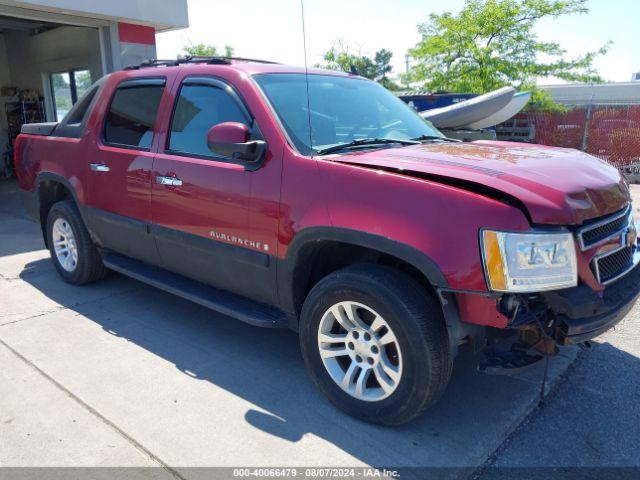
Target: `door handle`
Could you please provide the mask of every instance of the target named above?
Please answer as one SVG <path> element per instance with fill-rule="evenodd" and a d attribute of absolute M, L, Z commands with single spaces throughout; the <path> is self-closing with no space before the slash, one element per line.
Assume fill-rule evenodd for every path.
<path fill-rule="evenodd" d="M 179 179 L 175 177 L 160 176 L 156 176 L 156 183 L 167 186 L 182 186 L 183 184 L 182 180 Z"/>
<path fill-rule="evenodd" d="M 101 163 L 91 163 L 90 166 L 91 170 L 97 172 L 108 172 L 110 171 L 110 167 L 105 164 Z"/>

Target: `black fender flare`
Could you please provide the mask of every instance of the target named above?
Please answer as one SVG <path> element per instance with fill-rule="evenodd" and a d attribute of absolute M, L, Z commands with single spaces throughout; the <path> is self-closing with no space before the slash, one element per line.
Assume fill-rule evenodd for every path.
<path fill-rule="evenodd" d="M 39 172 L 36 176 L 34 187 L 35 203 L 38 209 L 38 220 L 41 226 L 44 241 L 47 248 L 46 221 L 42 222 L 41 215 L 42 203 L 40 198 L 41 184 L 47 181 L 51 181 L 62 184 L 70 193 L 74 202 L 78 208 L 82 219 L 85 225 L 88 228 L 82 203 L 79 201 L 76 190 L 66 178 L 58 174 L 51 172 Z"/>
<path fill-rule="evenodd" d="M 285 258 L 278 261 L 277 273 L 279 297 L 282 308 L 297 315 L 297 310 L 294 280 L 295 273 L 303 247 L 321 241 L 333 241 L 371 249 L 397 258 L 413 266 L 421 272 L 435 290 L 443 312 L 449 336 L 450 350 L 455 356 L 460 340 L 469 335 L 469 331 L 473 326 L 461 322 L 455 296 L 449 289 L 449 285 L 444 275 L 435 261 L 427 255 L 416 248 L 388 237 L 345 228 L 320 226 L 306 228 L 297 233 L 290 245 Z"/>

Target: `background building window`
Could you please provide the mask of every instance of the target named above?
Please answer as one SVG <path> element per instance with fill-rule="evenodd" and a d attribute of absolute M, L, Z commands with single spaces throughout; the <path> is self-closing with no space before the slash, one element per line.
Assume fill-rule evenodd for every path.
<path fill-rule="evenodd" d="M 88 91 L 92 83 L 89 70 L 71 70 L 73 71 L 55 73 L 51 75 L 51 87 L 53 96 L 56 121 L 60 122 L 81 96 Z"/>

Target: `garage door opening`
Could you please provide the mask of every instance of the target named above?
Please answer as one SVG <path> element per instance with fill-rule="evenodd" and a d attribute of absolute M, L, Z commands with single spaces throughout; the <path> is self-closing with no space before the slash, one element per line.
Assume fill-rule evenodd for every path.
<path fill-rule="evenodd" d="M 23 124 L 61 120 L 71 107 L 93 83 L 103 75 L 102 55 L 99 29 L 94 27 L 66 25 L 0 15 L 0 175 L 12 173 L 13 143 Z"/>

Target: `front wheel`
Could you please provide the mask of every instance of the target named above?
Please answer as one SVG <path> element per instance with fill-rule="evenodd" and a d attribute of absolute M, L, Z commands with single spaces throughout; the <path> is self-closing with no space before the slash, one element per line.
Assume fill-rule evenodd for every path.
<path fill-rule="evenodd" d="M 304 360 L 314 381 L 332 403 L 351 415 L 370 422 L 391 425 L 404 423 L 416 417 L 438 399 L 448 383 L 451 367 L 446 329 L 440 306 L 425 289 L 403 273 L 379 265 L 359 265 L 336 272 L 321 280 L 312 290 L 306 300 L 301 315 L 300 338 Z"/>

